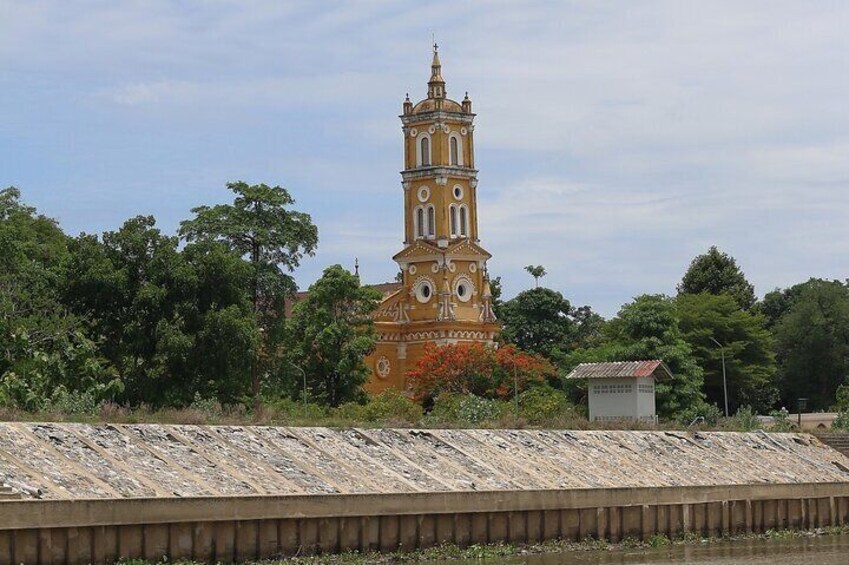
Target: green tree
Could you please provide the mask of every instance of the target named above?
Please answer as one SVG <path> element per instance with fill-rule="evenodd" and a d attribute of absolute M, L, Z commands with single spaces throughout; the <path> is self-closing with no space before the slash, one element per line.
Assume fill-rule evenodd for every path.
<path fill-rule="evenodd" d="M 220 243 L 210 242 L 189 245 L 181 253 L 177 238 L 163 235 L 156 227 L 154 217 L 141 216 L 129 220 L 117 231 L 103 233 L 102 239 L 84 234 L 72 241 L 64 293 L 66 302 L 72 311 L 88 320 L 91 334 L 99 336 L 102 352 L 119 374 L 125 389 L 120 399 L 134 405 L 143 402 L 156 406 L 183 405 L 190 403 L 196 393 L 230 403 L 237 401 L 248 391 L 251 354 L 256 348 L 258 332 L 248 290 L 253 274 L 251 266 Z"/>
<path fill-rule="evenodd" d="M 308 214 L 290 209 L 295 202 L 287 190 L 279 186 L 270 187 L 264 184 L 250 185 L 242 181 L 227 183 L 227 188 L 236 195 L 233 203 L 210 207 L 202 206 L 193 209 L 196 218 L 181 223 L 180 235 L 188 241 L 221 241 L 249 261 L 253 268 L 251 293 L 254 309 L 265 335 L 277 335 L 269 326 L 276 322 L 277 314 L 283 311 L 282 301 L 296 290 L 296 285 L 290 273 L 298 266 L 304 255 L 312 255 L 318 243 L 318 231 Z M 252 366 L 252 387 L 255 404 L 259 404 L 261 367 L 256 359 Z M 272 350 L 272 346 L 266 342 L 263 347 L 266 352 Z"/>
<path fill-rule="evenodd" d="M 749 406 L 765 415 L 773 406 L 778 397 L 775 379 L 776 368 L 772 336 L 766 328 L 766 321 L 763 315 L 741 310 L 733 297 L 727 294 L 715 295 L 703 293 L 699 294 L 680 294 L 675 301 L 679 322 L 684 338 L 691 347 L 698 363 L 704 371 L 705 390 L 708 400 L 718 406 L 724 406 L 722 370 L 722 352 L 713 339 L 721 344 L 725 354 L 730 414 L 735 413 L 740 406 Z"/>
<path fill-rule="evenodd" d="M 575 325 L 571 318 L 572 306 L 559 292 L 546 288 L 534 288 L 520 293 L 512 299 L 504 303 L 501 309 L 502 335 L 505 340 L 516 345 L 522 350 L 550 357 L 556 351 L 568 351 L 573 336 Z"/>
<path fill-rule="evenodd" d="M 542 265 L 532 266 L 534 265 L 529 265 L 524 268 L 535 280 L 535 287 L 539 287 L 539 279 L 545 276 L 547 273 L 545 269 Z"/>
<path fill-rule="evenodd" d="M 0 192 L 0 405 L 6 404 L 29 410 L 41 410 L 56 390 L 92 391 L 104 398 L 117 392 L 109 368 L 99 354 L 96 344 L 86 335 L 82 321 L 67 310 L 61 302 L 60 289 L 68 256 L 68 239 L 53 219 L 37 214 L 35 209 L 24 204 L 18 189 L 11 187 Z"/>
<path fill-rule="evenodd" d="M 779 366 L 779 378 L 782 401 L 788 406 L 795 406 L 797 397 L 809 398 L 808 408 L 812 410 L 827 409 L 835 402 L 836 389 L 849 376 L 849 283 L 812 279 L 792 290 L 794 297 L 788 309 L 779 319 L 774 328 Z"/>
<path fill-rule="evenodd" d="M 693 294 L 708 293 L 716 295 L 727 294 L 732 295 L 740 308 L 746 310 L 752 308 L 756 302 L 754 287 L 748 281 L 733 257 L 720 251 L 713 245 L 707 252 L 694 258 L 678 287 L 678 293 L 683 294 Z"/>
<path fill-rule="evenodd" d="M 358 278 L 339 265 L 335 265 L 326 269 L 320 279 L 310 286 L 308 296 L 294 305 L 291 319 L 287 322 L 288 348 L 287 355 L 293 364 L 305 371 L 309 389 L 309 400 L 316 401 L 335 407 L 345 402 L 362 399 L 362 386 L 369 377 L 369 368 L 365 365 L 364 357 L 373 351 L 377 337 L 371 316 L 381 298 L 381 293 L 370 287 L 361 286 Z"/>

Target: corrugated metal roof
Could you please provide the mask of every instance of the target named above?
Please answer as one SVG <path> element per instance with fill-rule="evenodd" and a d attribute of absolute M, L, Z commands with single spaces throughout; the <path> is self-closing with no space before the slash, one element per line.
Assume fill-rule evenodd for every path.
<path fill-rule="evenodd" d="M 662 360 L 646 360 L 644 361 L 632 361 L 589 363 L 579 364 L 566 378 L 571 379 L 598 378 L 640 378 L 652 376 L 660 380 L 674 377 L 669 368 Z"/>

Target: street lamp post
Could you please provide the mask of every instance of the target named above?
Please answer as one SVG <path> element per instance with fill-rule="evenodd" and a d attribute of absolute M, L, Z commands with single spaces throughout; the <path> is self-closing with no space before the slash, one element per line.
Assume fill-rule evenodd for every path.
<path fill-rule="evenodd" d="M 722 362 L 723 388 L 724 396 L 724 401 L 725 417 L 729 418 L 728 399 L 727 383 L 726 372 L 726 364 L 724 350 L 725 348 L 722 344 L 712 337 L 709 338 L 720 348 Z"/>
<path fill-rule="evenodd" d="M 290 365 L 302 374 L 303 380 L 303 399 L 304 417 L 306 420 L 308 408 L 307 393 L 308 392 L 307 385 L 307 380 L 305 371 L 300 367 L 291 361 L 287 361 Z"/>

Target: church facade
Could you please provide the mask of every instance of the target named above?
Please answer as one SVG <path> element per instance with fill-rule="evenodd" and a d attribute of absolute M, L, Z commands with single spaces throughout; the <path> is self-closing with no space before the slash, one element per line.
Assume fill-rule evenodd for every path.
<path fill-rule="evenodd" d="M 493 311 L 487 275 L 487 262 L 491 256 L 480 244 L 478 236 L 477 193 L 478 185 L 474 159 L 474 114 L 467 94 L 461 103 L 447 98 L 437 48 L 435 44 L 427 97 L 414 105 L 407 95 L 401 116 L 404 144 L 404 169 L 401 173 L 404 198 L 404 248 L 393 257 L 401 270 L 399 289 L 386 295 L 375 314 L 375 324 L 379 337 L 376 349 L 366 360 L 373 373 L 365 388 L 373 394 L 389 388 L 406 389 L 405 375 L 424 353 L 426 344 L 442 345 L 465 342 L 480 342 L 492 344 L 500 329 Z"/>

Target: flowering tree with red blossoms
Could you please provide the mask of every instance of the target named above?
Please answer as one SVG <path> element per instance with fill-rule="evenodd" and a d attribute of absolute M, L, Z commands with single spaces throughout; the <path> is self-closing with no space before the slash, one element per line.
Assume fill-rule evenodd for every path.
<path fill-rule="evenodd" d="M 434 398 L 443 392 L 470 394 L 491 398 L 507 398 L 513 395 L 517 384 L 519 393 L 533 383 L 541 383 L 556 374 L 556 369 L 547 361 L 541 357 L 523 352 L 511 345 L 496 348 L 479 343 L 461 343 L 454 345 L 437 346 L 432 344 L 426 345 L 425 353 L 407 374 L 409 386 L 414 397 L 420 401 Z"/>

